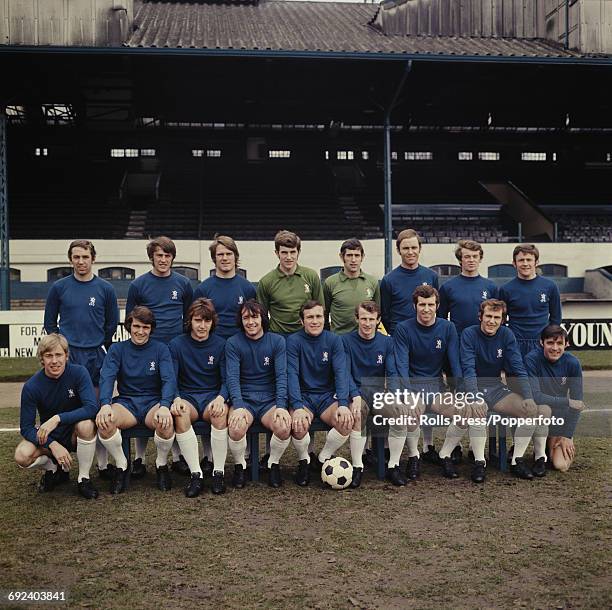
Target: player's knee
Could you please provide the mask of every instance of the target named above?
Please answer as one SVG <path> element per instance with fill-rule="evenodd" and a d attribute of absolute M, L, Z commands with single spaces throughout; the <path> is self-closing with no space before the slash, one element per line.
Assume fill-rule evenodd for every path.
<path fill-rule="evenodd" d="M 222 414 L 217 416 L 211 416 L 210 420 L 213 427 L 217 429 L 223 429 L 227 427 L 227 411 Z"/>
<path fill-rule="evenodd" d="M 349 435 L 351 431 L 351 427 L 346 425 L 344 425 L 336 424 L 334 427 L 338 433 L 344 436 L 348 436 Z"/>
<path fill-rule="evenodd" d="M 190 417 L 188 413 L 181 413 L 174 417 L 174 426 L 177 433 L 183 433 L 189 430 L 191 426 L 191 421 Z"/>
<path fill-rule="evenodd" d="M 97 431 L 100 438 L 105 440 L 111 438 L 115 434 L 117 430 L 117 426 L 113 423 L 107 423 L 105 429 L 100 428 L 99 427 Z"/>
<path fill-rule="evenodd" d="M 234 425 L 230 425 L 228 428 L 228 434 L 229 438 L 233 441 L 240 441 L 244 437 L 246 433 L 246 429 L 241 429 Z"/>
<path fill-rule="evenodd" d="M 552 412 L 551 408 L 547 405 L 539 405 L 538 408 L 538 414 L 546 418 L 550 418 L 552 414 Z"/>
<path fill-rule="evenodd" d="M 461 419 L 455 422 L 455 425 L 461 429 L 464 430 L 468 428 L 468 420 L 465 418 L 461 418 Z"/>
<path fill-rule="evenodd" d="M 285 440 L 289 439 L 291 432 L 291 427 L 280 423 L 274 423 L 272 430 L 274 435 L 281 440 Z"/>
<path fill-rule="evenodd" d="M 551 457 L 552 464 L 555 470 L 562 472 L 567 472 L 572 464 L 571 460 L 566 459 L 561 449 L 556 447 L 552 452 Z"/>
<path fill-rule="evenodd" d="M 23 468 L 26 468 L 31 465 L 33 461 L 32 454 L 33 453 L 21 444 L 16 447 L 14 457 L 15 460 L 18 465 Z"/>
<path fill-rule="evenodd" d="M 84 440 L 94 440 L 96 433 L 96 428 L 95 424 L 93 420 L 84 420 L 77 423 L 75 427 L 76 432 L 78 437 Z"/>
<path fill-rule="evenodd" d="M 161 424 L 157 423 L 155 429 L 156 435 L 163 439 L 169 439 L 175 434 L 175 430 L 173 425 L 171 423 L 169 427 L 163 428 Z"/>

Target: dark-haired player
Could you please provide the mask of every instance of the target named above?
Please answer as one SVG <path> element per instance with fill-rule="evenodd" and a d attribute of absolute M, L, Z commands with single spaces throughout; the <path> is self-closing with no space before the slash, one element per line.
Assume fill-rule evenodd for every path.
<path fill-rule="evenodd" d="M 87 370 L 81 365 L 69 363 L 69 349 L 67 340 L 61 335 L 53 333 L 42 338 L 36 352 L 43 368 L 24 384 L 21 395 L 20 430 L 24 440 L 19 443 L 15 451 L 15 459 L 20 467 L 45 470 L 38 487 L 41 492 L 51 491 L 57 484 L 68 480 L 68 471 L 72 463 L 70 452 L 76 450 L 78 461 L 78 493 L 86 499 L 92 499 L 98 497 L 98 491 L 92 486 L 89 475 L 95 453 L 96 441 L 96 429 L 93 420 L 98 409 L 93 385 Z M 40 427 L 36 427 L 37 413 L 40 420 Z"/>
<path fill-rule="evenodd" d="M 541 348 L 531 351 L 524 359 L 536 403 L 548 405 L 551 409 L 553 416 L 564 419 L 563 425 L 551 427 L 549 431 L 548 446 L 551 462 L 555 469 L 565 472 L 569 469 L 575 457 L 575 449 L 573 438 L 580 415 L 585 406 L 583 400 L 583 379 L 580 361 L 566 350 L 569 344 L 567 333 L 561 326 L 552 324 L 547 326 L 541 333 Z M 537 460 L 541 461 L 537 468 L 542 469 L 547 460 L 546 456 L 540 456 Z"/>
<path fill-rule="evenodd" d="M 239 251 L 235 241 L 231 237 L 224 235 L 216 235 L 209 247 L 210 256 L 215 266 L 215 275 L 206 279 L 195 289 L 193 298 L 208 298 L 213 302 L 219 321 L 215 328 L 215 335 L 219 336 L 226 340 L 241 330 L 236 322 L 238 311 L 243 303 L 250 299 L 254 299 L 256 295 L 254 285 L 238 273 L 239 263 Z M 203 441 L 204 456 L 201 465 L 205 475 L 213 473 L 211 444 L 206 437 Z"/>
<path fill-rule="evenodd" d="M 239 262 L 239 252 L 235 241 L 230 237 L 223 235 L 216 235 L 209 247 L 211 258 L 215 266 L 215 275 L 207 278 L 195 289 L 193 298 L 207 298 L 213 302 L 219 322 L 215 329 L 215 334 L 226 340 L 241 330 L 236 323 L 237 313 L 243 303 L 250 299 L 254 299 L 256 294 L 253 284 L 237 273 Z"/>
<path fill-rule="evenodd" d="M 502 286 L 499 291 L 499 298 L 506 302 L 509 319 L 509 326 L 515 335 L 520 351 L 523 356 L 540 346 L 540 333 L 549 324 L 560 324 L 562 315 L 559 290 L 554 282 L 537 274 L 537 267 L 539 260 L 539 252 L 537 246 L 530 244 L 520 244 L 513 249 L 513 265 L 516 269 L 517 274 L 515 278 Z"/>
<path fill-rule="evenodd" d="M 93 274 L 93 265 L 96 259 L 96 251 L 93 243 L 89 240 L 79 239 L 71 242 L 68 249 L 68 258 L 73 268 L 72 274 L 57 281 L 51 286 L 45 306 L 44 327 L 47 334 L 60 333 L 68 340 L 70 363 L 80 364 L 88 370 L 96 392 L 98 391 L 100 370 L 107 350 L 110 346 L 119 321 L 119 313 L 115 291 L 110 283 Z M 97 448 L 97 459 L 100 476 L 109 479 L 112 475 L 112 465 L 109 469 L 107 452 L 99 442 Z"/>
<path fill-rule="evenodd" d="M 295 233 L 285 230 L 281 230 L 276 234 L 274 239 L 275 253 L 279 260 L 279 265 L 260 279 L 257 288 L 257 301 L 263 305 L 270 315 L 270 331 L 286 336 L 301 329 L 299 314 L 301 306 L 307 301 L 313 299 L 323 302 L 323 293 L 320 280 L 316 271 L 298 264 L 298 260 L 301 250 L 301 240 Z"/>
<path fill-rule="evenodd" d="M 488 408 L 500 414 L 512 417 L 532 419 L 541 416 L 545 418 L 550 417 L 550 408 L 545 405 L 538 406 L 535 402 L 520 352 L 513 332 L 503 324 L 506 318 L 506 305 L 504 301 L 492 299 L 481 302 L 480 307 L 480 325 L 470 327 L 462 332 L 460 353 L 465 391 L 475 393 L 481 391 Z M 534 438 L 534 448 L 537 460 L 545 455 L 545 446 L 548 426 L 526 423 L 516 427 L 514 438 L 514 448 L 512 460 L 512 470 L 518 478 L 531 479 L 535 476 L 544 476 L 545 470 L 537 469 L 533 472 L 525 462 L 523 456 L 532 437 Z M 484 454 L 486 435 L 485 430 L 474 430 L 474 435 L 470 428 L 470 440 L 475 459 L 472 477 L 475 482 L 484 482 L 486 465 Z M 502 382 L 501 372 L 515 376 L 520 394 L 512 391 Z"/>
<path fill-rule="evenodd" d="M 353 480 L 350 487 L 359 487 L 363 471 L 362 455 L 367 439 L 365 425 L 372 403 L 372 392 L 385 387 L 385 379 L 391 391 L 398 376 L 395 362 L 392 338 L 376 331 L 381 321 L 379 304 L 370 300 L 359 303 L 355 308 L 354 315 L 358 326 L 357 330 L 342 336 L 347 358 L 347 365 L 349 373 L 349 384 L 350 408 L 355 420 L 349 439 L 353 468 Z M 404 486 L 407 482 L 400 469 L 400 458 L 406 439 L 406 427 L 402 425 L 390 425 L 389 430 L 389 447 L 388 478 L 396 486 Z"/>
<path fill-rule="evenodd" d="M 459 339 L 464 329 L 479 323 L 479 307 L 481 302 L 488 299 L 497 298 L 498 288 L 492 280 L 482 277 L 479 273 L 479 268 L 484 255 L 483 249 L 480 243 L 467 239 L 459 240 L 455 249 L 455 257 L 460 262 L 461 273 L 442 284 L 439 290 L 440 304 L 437 315 L 444 319 L 448 317 L 455 325 Z M 462 454 L 460 443 L 452 452 L 453 463 L 457 464 L 461 462 Z"/>
<path fill-rule="evenodd" d="M 330 319 L 330 328 L 332 332 L 342 335 L 358 329 L 355 314 L 355 307 L 362 301 L 374 301 L 380 306 L 380 292 L 378 280 L 361 269 L 365 254 L 361 241 L 352 237 L 341 244 L 339 255 L 344 268 L 339 272 L 328 277 L 323 284 L 323 290 L 325 302 L 325 309 Z"/>
<path fill-rule="evenodd" d="M 268 315 L 264 306 L 253 300 L 247 300 L 238 314 L 242 332 L 235 335 L 226 342 L 227 381 L 231 402 L 231 406 L 228 421 L 229 447 L 235 462 L 233 481 L 234 488 L 242 488 L 245 484 L 245 467 L 246 433 L 256 418 L 272 433 L 268 462 L 269 474 L 268 485 L 276 488 L 283 485 L 279 462 L 290 441 L 291 427 L 291 417 L 287 409 L 287 367 L 285 341 L 283 337 L 268 331 Z"/>
<path fill-rule="evenodd" d="M 143 306 L 136 306 L 127 317 L 124 325 L 130 333 L 130 339 L 112 345 L 102 366 L 100 382 L 100 400 L 101 406 L 96 418 L 99 438 L 115 461 L 116 468 L 110 490 L 113 495 L 126 491 L 127 460 L 122 447 L 121 430 L 131 428 L 140 423 L 155 431 L 154 440 L 157 450 L 156 466 L 158 487 L 162 492 L 171 489 L 172 482 L 167 464 L 167 457 L 175 437 L 174 428 L 170 407 L 176 394 L 174 369 L 168 347 L 162 342 L 149 340 L 155 327 L 155 317 L 149 309 Z M 116 381 L 119 395 L 113 398 L 113 388 Z"/>
<path fill-rule="evenodd" d="M 176 373 L 177 395 L 171 408 L 176 432 L 176 440 L 191 472 L 191 481 L 184 491 L 188 497 L 196 497 L 202 490 L 203 474 L 198 461 L 198 442 L 191 423 L 200 419 L 211 423 L 211 438 L 213 469 L 212 493 L 217 494 L 225 492 L 224 470 L 227 453 L 228 434 L 227 430 L 228 400 L 229 394 L 225 384 L 225 340 L 216 334 L 217 315 L 211 299 L 198 298 L 193 301 L 187 313 L 186 332 L 171 341 L 169 347 Z"/>
<path fill-rule="evenodd" d="M 407 445 L 408 453 L 407 477 L 413 480 L 419 476 L 420 468 L 420 458 L 417 446 L 419 435 L 419 419 L 426 409 L 438 414 L 451 418 L 458 412 L 453 405 L 443 399 L 443 394 L 446 390 L 442 374 L 447 361 L 452 379 L 457 379 L 461 377 L 457 331 L 452 323 L 436 316 L 439 303 L 439 295 L 437 290 L 430 286 L 418 286 L 413 293 L 413 303 L 416 314 L 415 318 L 402 322 L 397 326 L 393 337 L 396 366 L 399 376 L 414 394 L 423 393 L 414 408 L 415 422 L 408 425 Z M 444 475 L 448 478 L 458 477 L 450 456 L 453 449 L 466 431 L 453 423 L 449 426 L 439 460 L 443 468 Z M 430 445 L 427 452 L 432 457 L 437 455 L 434 446 Z"/>
<path fill-rule="evenodd" d="M 146 251 L 152 266 L 152 270 L 135 279 L 129 286 L 126 304 L 126 318 L 136 305 L 148 307 L 153 313 L 156 321 L 155 329 L 152 339 L 168 344 L 173 338 L 183 333 L 183 321 L 193 297 L 192 286 L 186 277 L 171 270 L 176 256 L 176 247 L 173 241 L 164 235 L 153 239 L 147 244 Z M 136 438 L 135 443 L 136 453 L 132 469 L 132 477 L 137 478 L 144 476 L 146 471 L 145 458 L 147 438 Z M 182 474 L 189 474 L 189 469 L 181 458 L 177 443 L 172 446 L 173 458 L 172 468 Z"/>
<path fill-rule="evenodd" d="M 301 486 L 308 485 L 310 457 L 308 451 L 310 440 L 309 429 L 314 417 L 318 417 L 333 428 L 327 433 L 325 445 L 319 454 L 319 460 L 321 464 L 332 456 L 348 439 L 354 424 L 354 418 L 349 407 L 349 390 L 345 351 L 340 337 L 324 329 L 325 315 L 323 304 L 315 300 L 308 300 L 300 309 L 300 318 L 304 329 L 287 337 L 287 368 L 289 399 L 291 407 L 293 444 L 298 455 L 298 466 L 295 476 L 296 483 Z M 356 433 L 361 437 L 361 425 Z M 361 460 L 362 446 L 358 459 Z"/>

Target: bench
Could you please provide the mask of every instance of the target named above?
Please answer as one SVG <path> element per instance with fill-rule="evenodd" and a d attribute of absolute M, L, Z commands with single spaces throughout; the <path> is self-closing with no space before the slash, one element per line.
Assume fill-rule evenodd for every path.
<path fill-rule="evenodd" d="M 271 435 L 270 431 L 258 423 L 253 423 L 246 434 L 249 445 L 250 458 L 251 480 L 257 483 L 260 479 L 259 456 L 259 434 Z M 131 438 L 153 438 L 154 431 L 140 424 L 121 431 L 123 450 L 129 464 L 131 461 Z M 372 437 L 377 458 L 377 475 L 378 479 L 384 479 L 385 473 L 384 444 L 384 439 Z M 211 427 L 209 423 L 202 421 L 198 421 L 193 424 L 194 432 L 203 439 L 209 435 Z M 312 423 L 310 428 L 310 432 L 326 432 L 331 428 L 317 417 Z"/>

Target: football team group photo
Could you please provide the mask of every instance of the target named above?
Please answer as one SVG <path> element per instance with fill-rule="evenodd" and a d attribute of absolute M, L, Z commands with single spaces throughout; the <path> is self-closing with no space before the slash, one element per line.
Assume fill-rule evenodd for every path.
<path fill-rule="evenodd" d="M 453 250 L 462 272 L 439 287 L 438 274 L 419 263 L 423 244 L 416 229 L 400 230 L 395 245 L 402 262 L 380 281 L 361 270 L 365 252 L 360 239 L 348 238 L 339 247 L 341 270 L 321 282 L 317 272 L 300 264 L 301 238 L 290 230 L 277 231 L 273 249 L 279 263 L 254 286 L 241 275 L 239 246 L 230 236 L 216 235 L 209 248 L 215 272 L 194 289 L 186 278 L 172 269 L 177 247 L 168 236 L 154 237 L 145 248 L 152 269 L 130 283 L 123 322 L 130 339 L 113 342 L 120 318 L 114 287 L 93 273 L 96 251 L 92 241 L 77 239 L 68 245 L 68 258 L 74 272 L 52 284 L 46 303 L 44 321 L 46 333 L 36 348 L 42 369 L 24 384 L 21 395 L 20 428 L 23 439 L 14 452 L 20 468 L 42 470 L 39 492 L 51 492 L 75 471 L 79 495 L 94 500 L 101 491 L 117 494 L 127 492 L 130 482 L 154 471 L 157 488 L 164 493 L 179 482 L 188 498 L 197 497 L 208 483 L 213 494 L 246 487 L 249 475 L 248 431 L 255 423 L 269 433 L 261 466 L 272 489 L 283 485 L 281 465 L 286 449 L 292 444 L 297 458 L 292 478 L 297 486 L 309 486 L 311 475 L 334 488 L 360 488 L 366 463 L 373 464 L 373 443 L 385 443 L 386 478 L 398 488 L 421 477 L 421 462 L 437 465 L 442 478 L 457 479 L 459 463 L 470 461 L 470 480 L 483 485 L 487 470 L 486 448 L 489 416 L 496 414 L 512 427 L 511 473 L 523 480 L 545 477 L 549 468 L 566 473 L 577 454 L 573 436 L 584 406 L 581 364 L 569 351 L 557 285 L 538 274 L 539 252 L 534 244 L 518 244 L 509 251 L 517 276 L 500 287 L 478 273 L 484 250 L 476 240 L 460 239 Z M 135 427 L 145 427 L 151 434 L 134 438 L 135 458 L 128 463 L 122 436 Z M 317 448 L 311 426 L 317 419 L 326 429 L 322 446 Z M 202 458 L 193 424 L 206 421 Z M 436 449 L 431 422 L 442 423 L 443 441 Z M 147 436 L 153 437 L 155 464 L 147 464 Z M 91 477 L 95 462 L 99 480 L 109 480 L 103 490 Z M 345 444 L 351 457 L 336 457 Z M 463 452 L 463 437 L 469 438 L 469 451 Z M 226 483 L 226 464 L 232 470 Z"/>

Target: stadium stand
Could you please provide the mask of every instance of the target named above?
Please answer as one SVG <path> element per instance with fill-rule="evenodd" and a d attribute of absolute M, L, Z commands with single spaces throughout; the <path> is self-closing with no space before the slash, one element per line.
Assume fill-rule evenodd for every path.
<path fill-rule="evenodd" d="M 513 180 L 519 187 L 552 220 L 557 223 L 557 241 L 587 243 L 606 243 L 612 241 L 612 176 L 609 169 L 591 169 L 578 166 L 565 171 L 557 168 L 535 172 L 530 175 L 523 175 Z"/>
<path fill-rule="evenodd" d="M 251 164 L 229 164 L 203 176 L 202 239 L 211 239 L 215 232 L 232 234 L 237 240 L 271 240 L 281 224 L 296 232 L 304 239 L 338 239 L 344 234 L 347 219 L 334 192 L 333 183 L 329 170 L 323 165 L 311 164 L 307 166 Z"/>
<path fill-rule="evenodd" d="M 94 238 L 115 239 L 125 237 L 129 216 L 128 209 L 116 202 L 117 189 L 121 180 L 122 170 L 111 166 L 66 163 L 45 167 L 19 166 L 9 177 L 9 194 L 11 198 L 10 216 L 11 236 L 16 239 L 72 239 L 76 234 Z M 32 222 L 39 218 L 44 218 L 45 222 Z"/>

